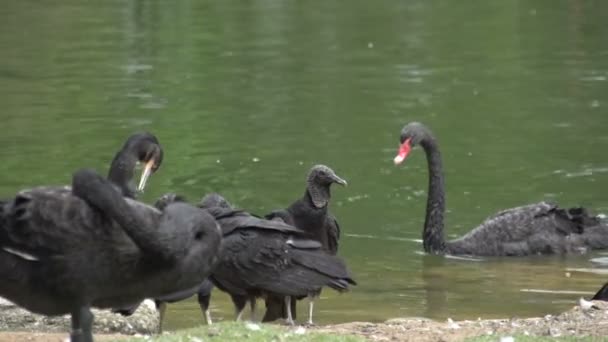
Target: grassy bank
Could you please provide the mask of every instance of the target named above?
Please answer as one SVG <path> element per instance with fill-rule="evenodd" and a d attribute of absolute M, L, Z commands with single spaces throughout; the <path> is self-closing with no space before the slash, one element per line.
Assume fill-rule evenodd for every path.
<path fill-rule="evenodd" d="M 279 342 L 283 341 L 296 342 L 365 342 L 363 338 L 355 336 L 347 336 L 328 333 L 315 332 L 305 328 L 299 327 L 285 327 L 276 325 L 244 323 L 228 322 L 223 322 L 207 326 L 203 326 L 195 328 L 175 331 L 158 336 L 154 336 L 146 338 L 132 338 L 125 341 L 134 342 L 150 341 L 159 342 L 180 342 L 235 341 L 261 342 L 274 341 Z M 119 340 L 123 342 L 126 340 Z"/>
<path fill-rule="evenodd" d="M 295 328 L 274 325 L 226 322 L 206 326 L 166 333 L 160 336 L 124 339 L 116 340 L 122 342 L 141 342 L 145 341 L 164 342 L 200 342 L 215 341 L 220 342 L 237 341 L 260 342 L 360 342 L 368 341 L 362 337 L 319 332 L 303 328 L 293 327 Z M 559 337 L 543 336 L 530 336 L 522 334 L 495 334 L 489 335 L 457 339 L 466 342 L 592 342 L 608 341 L 608 337 L 592 337 L 563 336 Z M 402 340 L 397 336 L 391 336 L 391 340 Z M 413 340 L 403 335 L 404 340 Z"/>
<path fill-rule="evenodd" d="M 608 341 L 608 337 L 587 337 L 565 336 L 561 337 L 539 336 L 531 336 L 521 335 L 517 335 L 507 336 L 503 336 L 502 338 L 495 336 L 483 336 L 466 339 L 465 342 L 593 342 Z M 509 339 L 510 336 L 512 340 Z"/>

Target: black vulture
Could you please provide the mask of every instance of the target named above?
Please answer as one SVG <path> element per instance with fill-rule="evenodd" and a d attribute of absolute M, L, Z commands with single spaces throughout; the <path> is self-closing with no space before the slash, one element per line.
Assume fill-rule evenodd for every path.
<path fill-rule="evenodd" d="M 292 297 L 309 297 L 319 292 L 324 285 L 339 291 L 349 290 L 349 285 L 356 285 L 343 261 L 326 250 L 321 243 L 310 238 L 308 234 L 279 220 L 266 220 L 240 210 L 234 210 L 229 203 L 218 194 L 206 195 L 199 205 L 210 212 L 220 224 L 223 234 L 223 240 L 219 263 L 211 275 L 211 279 L 218 288 L 230 294 L 236 307 L 238 320 L 248 300 L 251 304 L 252 316 L 255 309 L 255 298 L 272 296 L 283 299 L 288 323 L 293 324 L 290 301 Z"/>
<path fill-rule="evenodd" d="M 304 231 L 307 237 L 321 243 L 323 248 L 333 255 L 337 254 L 340 231 L 340 227 L 336 219 L 329 211 L 329 204 L 331 196 L 331 185 L 335 183 L 341 185 L 347 185 L 346 181 L 338 176 L 332 169 L 324 165 L 317 165 L 312 167 L 307 177 L 305 194 L 287 208 L 271 212 L 265 217 L 272 220 L 281 220 Z M 284 304 L 285 298 L 270 295 L 266 299 L 266 312 L 263 319 L 264 323 L 281 318 L 287 318 L 287 313 Z M 309 303 L 308 324 L 314 324 L 312 319 L 314 299 L 320 293 L 314 293 L 308 295 Z M 295 317 L 296 303 L 294 299 L 291 303 L 291 312 Z"/>

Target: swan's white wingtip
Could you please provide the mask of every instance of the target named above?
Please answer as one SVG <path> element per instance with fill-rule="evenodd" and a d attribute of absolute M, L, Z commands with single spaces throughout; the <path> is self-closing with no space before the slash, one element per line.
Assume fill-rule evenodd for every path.
<path fill-rule="evenodd" d="M 150 299 L 145 299 L 142 304 L 142 305 L 147 307 L 148 309 L 152 310 L 156 310 L 156 305 L 154 301 Z"/>
<path fill-rule="evenodd" d="M 588 301 L 581 297 L 579 300 L 579 304 L 582 310 L 585 311 L 589 310 L 594 307 L 594 305 L 592 301 Z"/>

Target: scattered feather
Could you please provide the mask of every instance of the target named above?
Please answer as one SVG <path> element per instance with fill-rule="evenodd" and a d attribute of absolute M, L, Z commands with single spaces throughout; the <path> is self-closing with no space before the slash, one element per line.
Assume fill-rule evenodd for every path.
<path fill-rule="evenodd" d="M 600 309 L 596 306 L 595 306 L 593 302 L 585 300 L 583 297 L 580 297 L 579 302 L 579 304 L 582 310 L 585 311 L 592 309 Z"/>

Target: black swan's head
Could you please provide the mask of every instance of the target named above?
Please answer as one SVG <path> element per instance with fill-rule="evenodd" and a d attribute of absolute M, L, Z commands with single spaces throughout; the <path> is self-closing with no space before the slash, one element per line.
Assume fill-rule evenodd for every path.
<path fill-rule="evenodd" d="M 328 204 L 330 197 L 330 186 L 334 183 L 341 185 L 346 186 L 347 182 L 336 174 L 332 169 L 324 165 L 316 165 L 311 168 L 307 178 L 307 190 L 315 207 L 320 208 L 324 207 Z"/>
<path fill-rule="evenodd" d="M 142 192 L 145 187 L 150 175 L 157 171 L 161 164 L 163 159 L 163 151 L 156 137 L 152 134 L 147 132 L 137 133 L 130 136 L 124 144 L 120 151 L 116 154 L 110 168 L 108 179 L 120 187 L 124 196 L 133 197 L 137 191 Z M 132 189 L 129 183 L 132 180 L 135 169 L 138 165 L 143 165 L 143 170 L 136 190 Z"/>
<path fill-rule="evenodd" d="M 404 126 L 401 132 L 400 137 L 400 145 L 399 150 L 397 155 L 394 159 L 394 163 L 397 165 L 401 164 L 405 159 L 413 147 L 420 144 L 430 136 L 430 132 L 427 127 L 422 124 L 418 122 L 411 122 Z"/>

